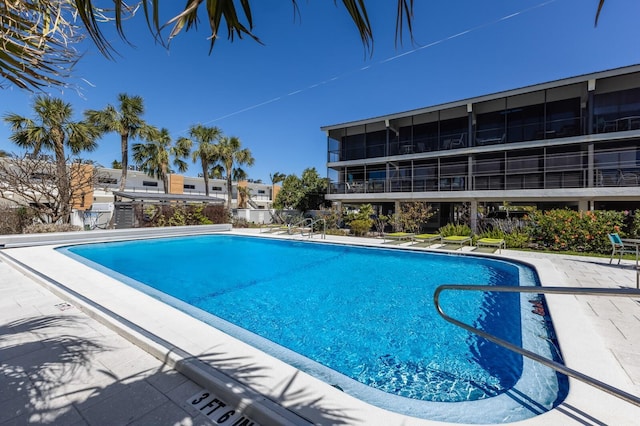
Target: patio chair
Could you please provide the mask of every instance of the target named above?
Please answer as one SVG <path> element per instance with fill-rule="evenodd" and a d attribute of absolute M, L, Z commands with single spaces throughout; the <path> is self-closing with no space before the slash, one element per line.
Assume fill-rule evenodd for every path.
<path fill-rule="evenodd" d="M 461 249 L 462 247 L 465 243 L 469 243 L 469 245 L 471 248 L 472 240 L 471 236 L 448 236 L 441 239 L 442 243 L 445 244 L 445 247 L 449 245 L 458 245 L 457 249 Z"/>
<path fill-rule="evenodd" d="M 426 233 L 428 234 L 420 234 L 413 236 L 414 245 L 419 244 L 426 244 L 431 245 L 437 241 L 439 242 L 443 239 L 442 238 L 440 234 L 430 234 Z"/>
<path fill-rule="evenodd" d="M 636 263 L 638 259 L 638 254 L 635 248 L 630 248 L 625 246 L 623 242 L 618 233 L 609 233 L 608 236 L 610 241 L 612 245 L 612 251 L 610 261 L 611 265 L 614 255 L 618 254 L 618 264 L 620 264 L 623 254 L 627 253 L 636 255 Z"/>
<path fill-rule="evenodd" d="M 482 246 L 496 247 L 497 248 L 499 253 L 501 253 L 501 249 L 506 248 L 506 244 L 504 239 L 492 238 L 479 238 L 476 243 L 476 247 L 479 248 Z"/>
<path fill-rule="evenodd" d="M 384 233 L 383 236 L 383 243 L 385 243 L 387 239 L 388 240 L 395 242 L 410 241 L 415 235 L 414 233 L 400 232 L 395 232 L 393 233 Z"/>

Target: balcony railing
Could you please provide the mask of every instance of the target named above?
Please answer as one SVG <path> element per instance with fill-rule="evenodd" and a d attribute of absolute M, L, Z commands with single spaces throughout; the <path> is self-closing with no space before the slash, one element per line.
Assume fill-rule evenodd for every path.
<path fill-rule="evenodd" d="M 444 161 L 426 164 L 420 163 L 413 167 L 402 167 L 393 171 L 395 176 L 387 178 L 368 179 L 354 179 L 347 182 L 332 182 L 328 192 L 336 194 L 362 194 L 416 192 L 434 192 L 543 189 L 618 187 L 640 187 L 640 164 L 636 159 L 640 150 L 630 149 L 622 151 L 614 149 L 599 149 L 594 154 L 594 168 L 589 172 L 587 154 L 581 151 L 562 153 L 523 155 L 490 159 L 484 158 L 476 160 L 472 165 L 473 172 L 470 177 L 466 171 L 468 163 L 461 161 Z M 350 175 L 366 175 L 372 171 L 362 167 L 348 169 Z M 381 173 L 380 169 L 374 173 Z"/>
<path fill-rule="evenodd" d="M 467 132 L 446 133 L 415 136 L 411 139 L 399 140 L 395 138 L 391 139 L 388 144 L 377 141 L 373 143 L 360 142 L 357 146 L 344 145 L 340 148 L 333 147 L 328 152 L 328 162 L 335 162 L 403 155 L 452 150 L 473 146 L 485 146 L 499 144 L 565 138 L 583 135 L 588 133 L 585 117 L 570 117 L 565 118 L 521 124 L 516 123 L 480 129 L 473 134 L 471 141 Z M 603 133 L 640 130 L 640 111 L 609 115 L 594 116 L 593 133 Z"/>

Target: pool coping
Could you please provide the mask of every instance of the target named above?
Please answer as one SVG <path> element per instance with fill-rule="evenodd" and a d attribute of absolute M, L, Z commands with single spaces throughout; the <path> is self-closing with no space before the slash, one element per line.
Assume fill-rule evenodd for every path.
<path fill-rule="evenodd" d="M 230 402 L 244 408 L 246 414 L 262 424 L 300 424 L 306 420 L 313 423 L 342 422 L 350 424 L 390 424 L 423 425 L 444 423 L 401 415 L 362 402 L 295 368 L 186 315 L 180 311 L 126 286 L 53 250 L 57 245 L 11 248 L 0 251 L 3 259 L 55 293 L 75 304 L 92 317 L 115 329 L 125 337 L 208 389 L 223 392 Z M 564 358 L 570 367 L 631 392 L 628 381 L 612 354 L 605 349 L 595 331 L 584 328 L 584 314 L 573 297 L 547 295 L 547 305 L 554 322 Z M 638 408 L 570 378 L 570 391 L 564 402 L 556 409 L 531 419 L 515 422 L 530 425 L 595 419 L 607 424 L 624 423 L 637 418 Z M 566 282 L 551 263 L 544 259 L 518 259 L 517 252 L 500 255 L 482 255 L 507 260 L 517 260 L 535 267 L 543 285 L 566 286 Z M 260 368 L 261 379 L 246 377 L 238 365 L 230 366 L 230 359 L 219 354 L 242 354 L 242 364 Z M 380 246 L 380 240 L 361 240 L 330 238 L 330 242 L 368 246 Z M 256 232 L 234 230 L 223 233 L 237 235 L 256 235 Z M 232 377 L 239 375 L 251 384 L 247 387 Z M 146 231 L 139 238 L 159 235 Z M 286 236 L 261 235 L 270 238 L 291 238 Z M 170 324 L 157 318 L 171 318 Z M 612 366 L 602 372 L 602 365 Z M 183 230 L 192 235 L 193 229 Z"/>

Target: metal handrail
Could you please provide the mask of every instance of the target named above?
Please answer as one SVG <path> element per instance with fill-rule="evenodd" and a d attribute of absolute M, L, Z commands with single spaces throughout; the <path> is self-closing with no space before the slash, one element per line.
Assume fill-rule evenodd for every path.
<path fill-rule="evenodd" d="M 434 304 L 438 312 L 445 320 L 466 330 L 476 334 L 496 344 L 540 363 L 556 371 L 592 386 L 635 405 L 640 407 L 640 398 L 596 379 L 579 372 L 557 362 L 515 345 L 486 332 L 455 319 L 445 314 L 439 302 L 440 292 L 447 290 L 474 291 L 490 292 L 519 293 L 553 294 L 609 296 L 622 297 L 640 297 L 640 290 L 634 289 L 573 288 L 561 287 L 529 287 L 507 286 L 471 285 L 455 285 L 441 285 L 434 291 Z"/>
<path fill-rule="evenodd" d="M 314 231 L 313 232 L 315 223 L 323 222 L 322 239 L 326 239 L 326 220 L 323 218 L 319 218 L 309 223 L 309 227 L 311 228 L 309 235 L 310 239 Z"/>
<path fill-rule="evenodd" d="M 306 218 L 296 223 L 291 225 L 290 224 L 289 232 L 290 236 L 295 228 L 300 228 L 302 237 L 304 234 L 304 229 L 309 227 L 309 238 L 311 238 L 314 232 L 313 229 L 313 225 L 319 222 L 323 222 L 323 227 L 322 238 L 326 238 L 326 221 L 323 217 L 315 220 L 312 218 Z"/>

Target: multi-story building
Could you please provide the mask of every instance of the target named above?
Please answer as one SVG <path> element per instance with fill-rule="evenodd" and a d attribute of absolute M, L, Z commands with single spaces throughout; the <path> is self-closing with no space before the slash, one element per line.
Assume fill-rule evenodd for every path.
<path fill-rule="evenodd" d="M 105 228 L 114 224 L 112 217 L 115 213 L 117 227 L 133 227 L 133 205 L 143 203 L 163 203 L 170 202 L 208 204 L 225 204 L 230 199 L 232 209 L 237 218 L 259 223 L 271 222 L 272 218 L 270 211 L 273 201 L 279 190 L 278 185 L 268 185 L 258 181 L 251 180 L 232 183 L 232 187 L 228 191 L 226 180 L 220 179 L 209 179 L 209 196 L 206 195 L 204 179 L 200 177 L 187 177 L 177 174 L 169 174 L 166 192 L 163 181 L 138 170 L 128 170 L 126 184 L 123 191 L 119 191 L 122 170 L 97 167 L 84 163 L 71 163 L 67 170 L 70 187 L 71 220 L 74 225 Z M 55 176 L 57 172 L 51 158 L 47 156 L 32 157 L 27 155 L 24 159 L 10 157 L 1 159 L 0 194 L 0 205 L 16 206 L 21 205 L 50 204 L 51 199 L 56 197 L 59 183 Z"/>
<path fill-rule="evenodd" d="M 634 210 L 640 208 L 640 65 L 634 65 L 429 107 L 346 123 L 321 127 L 328 135 L 328 172 L 331 183 L 328 199 L 343 205 L 373 204 L 383 213 L 395 211 L 401 201 L 428 201 L 437 212 L 432 226 L 438 226 L 454 220 L 457 211 L 466 210 L 474 227 L 478 215 L 506 205 L 553 208 Z"/>
<path fill-rule="evenodd" d="M 209 196 L 218 199 L 226 201 L 230 195 L 233 208 L 243 207 L 246 203 L 246 208 L 263 209 L 270 209 L 273 202 L 272 196 L 276 195 L 279 188 L 275 185 L 275 195 L 273 186 L 252 180 L 232 183 L 231 195 L 227 189 L 226 179 L 209 179 Z M 162 180 L 152 177 L 141 171 L 128 169 L 125 192 L 135 194 L 157 194 L 164 193 L 164 186 Z M 122 171 L 118 169 L 98 168 L 98 184 L 94 191 L 94 201 L 99 203 L 104 202 L 113 202 L 113 192 L 118 190 Z M 200 177 L 189 177 L 177 174 L 169 174 L 169 194 L 190 196 L 202 196 L 206 194 L 204 179 Z M 248 187 L 250 196 L 245 203 L 237 191 L 238 186 L 243 187 Z"/>

